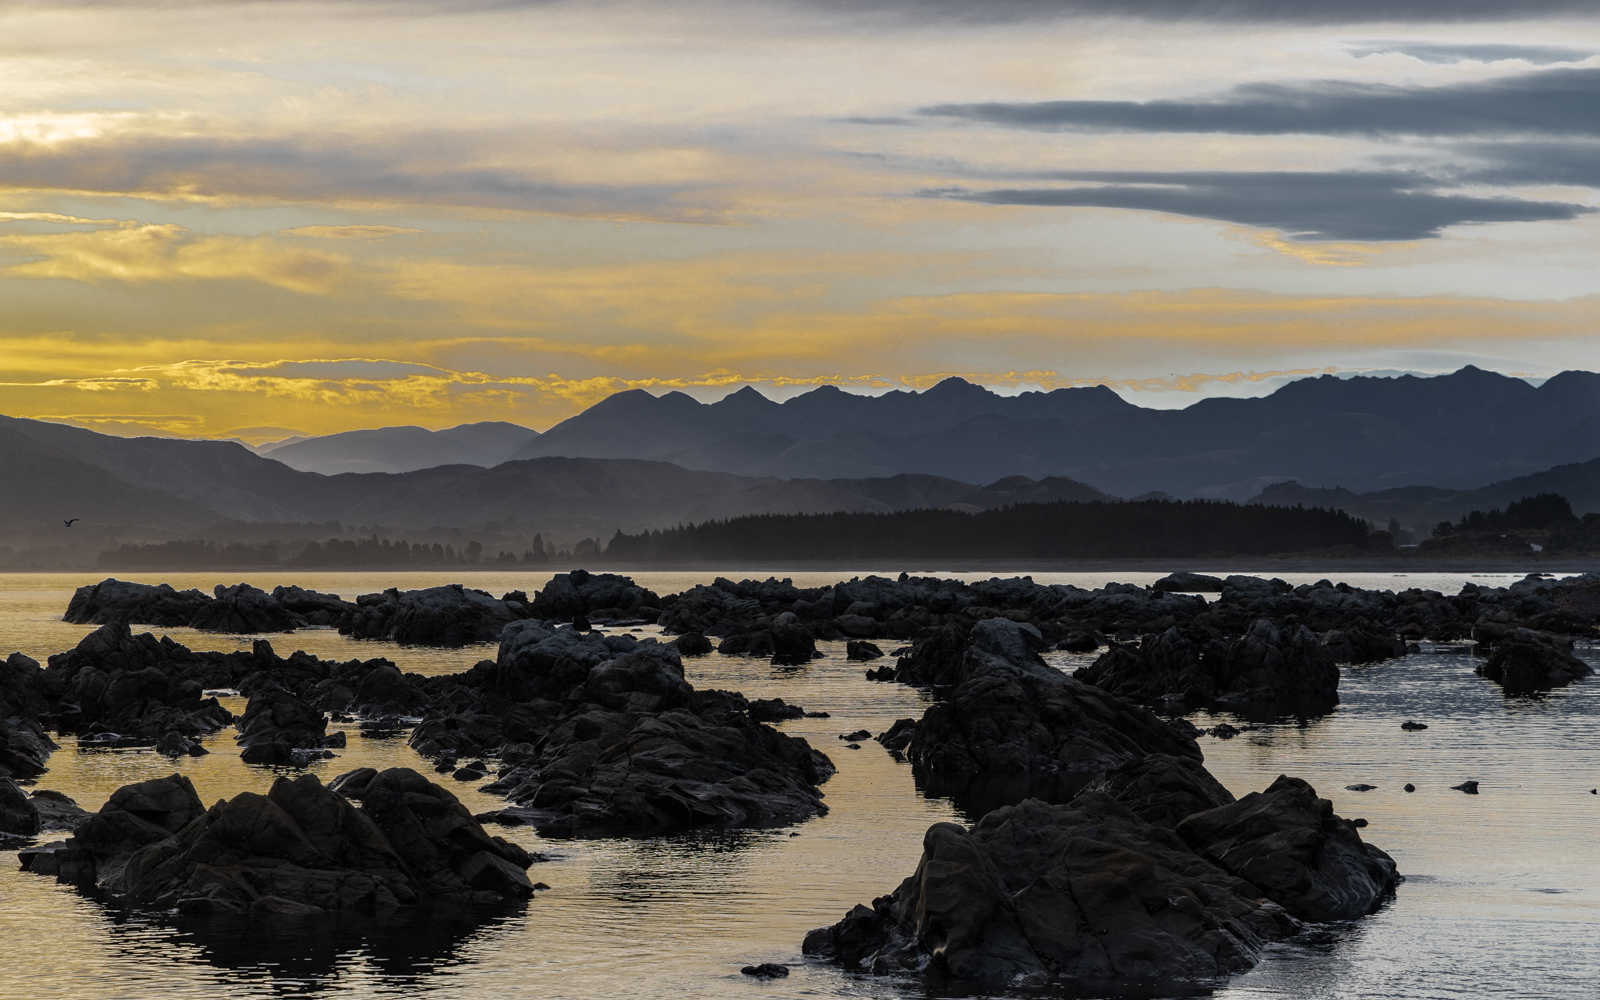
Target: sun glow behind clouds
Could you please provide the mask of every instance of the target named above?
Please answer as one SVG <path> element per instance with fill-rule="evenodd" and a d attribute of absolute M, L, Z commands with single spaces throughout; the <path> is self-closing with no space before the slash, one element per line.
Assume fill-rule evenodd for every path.
<path fill-rule="evenodd" d="M 1593 274 L 1600 259 L 1600 188 L 1592 116 L 1600 17 L 1570 3 L 1541 6 L 1541 20 L 1429 23 L 1405 4 L 1383 6 L 1381 31 L 1346 4 L 1337 17 L 1287 17 L 1273 4 L 1163 4 L 1177 14 L 1129 22 L 1124 5 L 1006 0 L 981 16 L 937 1 L 691 3 L 294 4 L 229 3 L 5 6 L 0 23 L 0 412 L 208 436 L 247 425 L 328 432 L 356 426 L 508 419 L 543 427 L 621 388 L 713 395 L 749 382 L 779 396 L 824 383 L 867 392 L 926 386 L 951 373 L 1006 390 L 1104 384 L 1142 403 L 1265 389 L 1310 371 L 1410 366 L 1409 355 L 1528 371 L 1595 364 Z M 1474 115 L 1482 94 L 1539 104 L 1540 137 Z M 1432 122 L 1418 101 L 1453 108 L 1448 133 L 1393 135 L 1394 123 Z M 1209 117 L 1205 133 L 1173 131 L 1172 109 Z M 1281 126 L 1289 98 L 1321 110 L 1315 116 Z M 992 192 L 968 202 L 918 192 Z"/>

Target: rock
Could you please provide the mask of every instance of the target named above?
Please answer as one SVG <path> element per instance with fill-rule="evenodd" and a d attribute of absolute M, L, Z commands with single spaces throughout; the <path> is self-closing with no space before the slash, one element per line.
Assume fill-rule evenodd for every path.
<path fill-rule="evenodd" d="M 1051 980 L 1207 978 L 1251 967 L 1267 943 L 1293 934 L 1300 925 L 1253 886 L 1194 853 L 1173 831 L 1145 822 L 1104 792 L 1086 792 L 1067 805 L 1049 805 L 1034 799 L 993 811 L 969 831 L 949 822 L 928 829 L 918 869 L 891 894 L 856 907 L 837 924 L 808 933 L 802 949 L 808 956 L 879 974 L 926 972 L 943 977 L 1043 985 Z"/>
<path fill-rule="evenodd" d="M 1323 635 L 1322 642 L 1332 655 L 1335 662 L 1357 664 L 1366 663 L 1401 657 L 1408 653 L 1407 644 L 1395 635 L 1364 620 L 1359 620 L 1343 628 L 1330 630 Z"/>
<path fill-rule="evenodd" d="M 965 676 L 946 698 L 930 706 L 916 726 L 906 752 L 925 779 L 977 781 L 998 790 L 1001 776 L 1028 776 L 1033 785 L 1044 781 L 1057 787 L 1028 787 L 1019 793 L 1067 798 L 1082 784 L 1128 760 L 1158 753 L 1201 759 L 1198 747 L 1146 710 L 1045 666 L 1035 651 L 1044 644 L 1036 629 L 1004 619 L 991 619 L 974 625 L 968 645 L 938 668 L 942 676 Z"/>
<path fill-rule="evenodd" d="M 1231 739 L 1235 737 L 1245 730 L 1235 727 L 1230 724 L 1224 722 L 1213 727 L 1209 730 L 1209 734 L 1215 738 L 1225 740 Z"/>
<path fill-rule="evenodd" d="M 834 619 L 834 625 L 840 633 L 859 639 L 868 639 L 875 638 L 878 634 L 878 624 L 873 618 L 858 614 L 844 614 Z"/>
<path fill-rule="evenodd" d="M 1179 571 L 1162 578 L 1151 585 L 1151 590 L 1158 591 L 1192 593 L 1221 593 L 1224 588 L 1224 581 L 1216 577 L 1185 571 Z"/>
<path fill-rule="evenodd" d="M 0 718 L 0 777 L 10 777 L 24 780 L 34 778 L 46 772 L 48 757 L 58 746 L 44 731 L 36 719 L 25 717 Z"/>
<path fill-rule="evenodd" d="M 1476 673 L 1500 684 L 1507 695 L 1529 694 L 1567 685 L 1590 676 L 1594 671 L 1589 665 L 1571 654 L 1571 642 L 1549 634 L 1523 628 L 1517 628 L 1507 632 L 1500 640 L 1487 660 L 1476 668 Z"/>
<path fill-rule="evenodd" d="M 31 795 L 31 800 L 39 816 L 39 832 L 72 832 L 85 820 L 92 815 L 78 806 L 75 800 L 58 791 L 47 789 L 37 789 Z"/>
<path fill-rule="evenodd" d="M 192 740 L 175 731 L 170 731 L 156 743 L 154 750 L 159 754 L 170 757 L 191 756 L 201 756 L 210 753 L 196 740 Z"/>
<path fill-rule="evenodd" d="M 885 655 L 876 644 L 863 640 L 849 640 L 846 646 L 847 659 L 851 661 L 869 661 L 881 658 Z"/>
<path fill-rule="evenodd" d="M 790 971 L 788 966 L 775 963 L 763 963 L 759 965 L 746 966 L 741 969 L 741 974 L 762 979 L 782 978 L 788 976 Z"/>
<path fill-rule="evenodd" d="M 892 752 L 902 752 L 908 748 L 915 733 L 917 720 L 907 718 L 898 720 L 886 731 L 874 738 Z"/>
<path fill-rule="evenodd" d="M 1358 783 L 1345 786 L 1345 790 L 1360 792 L 1370 791 L 1375 789 L 1379 786 L 1363 783 Z"/>
<path fill-rule="evenodd" d="M 326 737 L 326 719 L 323 713 L 286 691 L 276 687 L 263 690 L 251 697 L 239 722 L 237 742 L 244 748 L 272 743 L 289 749 L 321 749 Z"/>
<path fill-rule="evenodd" d="M 367 672 L 358 685 L 348 709 L 362 716 L 415 716 L 425 712 L 431 702 L 428 696 L 392 664 L 385 663 Z"/>
<path fill-rule="evenodd" d="M 1259 713 L 1297 712 L 1307 714 L 1324 714 L 1338 704 L 1339 673 L 1332 654 L 1304 625 L 1285 630 L 1266 619 L 1257 619 L 1242 637 L 1226 644 L 1199 629 L 1174 627 L 1142 641 L 1138 647 L 1116 646 L 1073 676 L 1124 697 L 1142 701 L 1184 701 L 1194 704 L 1217 703 Z"/>
<path fill-rule="evenodd" d="M 1461 791 L 1467 794 L 1471 794 L 1475 795 L 1479 793 L 1479 782 L 1474 780 L 1469 780 L 1455 786 L 1451 786 L 1451 789 Z"/>
<path fill-rule="evenodd" d="M 635 584 L 631 578 L 612 574 L 592 574 L 582 569 L 553 576 L 532 600 L 529 617 L 568 623 L 581 616 L 595 617 L 592 613 L 606 609 L 614 609 L 630 616 L 637 615 L 642 608 L 659 606 L 661 602 L 656 594 Z"/>
<path fill-rule="evenodd" d="M 1073 631 L 1064 639 L 1057 643 L 1055 648 L 1062 651 L 1077 653 L 1084 653 L 1091 652 L 1099 648 L 1101 644 L 1100 640 L 1092 633 L 1083 631 Z"/>
<path fill-rule="evenodd" d="M 772 722 L 804 717 L 806 712 L 800 706 L 788 705 L 780 698 L 775 699 L 756 699 L 749 702 L 747 709 L 750 718 L 759 722 Z"/>
<path fill-rule="evenodd" d="M 1144 821 L 1170 830 L 1188 815 L 1235 802 L 1234 796 L 1195 759 L 1164 754 L 1154 754 L 1126 761 L 1086 788 L 1086 792 L 1099 791 L 1110 795 Z"/>
<path fill-rule="evenodd" d="M 1333 813 L 1331 801 L 1317 797 L 1314 789 L 1304 780 L 1281 775 L 1265 792 L 1251 793 L 1233 803 L 1188 816 L 1176 826 L 1176 832 L 1199 854 L 1238 877 L 1247 880 L 1297 918 L 1312 921 L 1352 919 L 1374 911 L 1399 881 L 1394 863 L 1386 854 L 1363 842 L 1352 826 Z"/>
<path fill-rule="evenodd" d="M 344 600 L 338 595 L 305 590 L 298 586 L 275 586 L 270 597 L 295 618 L 297 626 L 304 625 L 323 627 L 336 626 L 345 614 L 355 612 L 359 606 Z"/>
<path fill-rule="evenodd" d="M 243 582 L 230 587 L 216 585 L 215 600 L 197 609 L 189 624 L 196 629 L 246 634 L 268 632 L 283 632 L 292 630 L 298 622 L 272 596 Z"/>
<path fill-rule="evenodd" d="M 0 777 L 0 834 L 15 836 L 31 836 L 40 831 L 40 817 L 38 808 L 25 790 L 10 777 Z"/>
<path fill-rule="evenodd" d="M 679 649 L 681 656 L 698 656 L 710 654 L 713 650 L 712 644 L 703 634 L 696 632 L 687 632 L 676 637 L 671 643 Z"/>
<path fill-rule="evenodd" d="M 1401 724 L 1400 729 L 1407 731 L 1418 731 L 1425 730 L 1429 728 L 1427 724 L 1411 721 L 1406 721 Z"/>
<path fill-rule="evenodd" d="M 409 769 L 378 772 L 364 786 L 364 808 L 358 810 L 312 775 L 278 779 L 266 795 L 246 792 L 203 810 L 191 784 L 179 776 L 123 788 L 54 853 L 59 880 L 94 886 L 120 903 L 197 915 L 247 912 L 300 913 L 357 908 L 382 909 L 414 903 L 421 898 L 527 897 L 533 891 L 524 871 L 534 859 L 515 845 L 490 837 L 450 793 Z M 42 856 L 34 857 L 31 870 L 43 872 Z"/>
<path fill-rule="evenodd" d="M 528 617 L 530 613 L 526 606 L 497 599 L 486 592 L 452 584 L 402 593 L 392 588 L 380 594 L 363 595 L 357 598 L 357 609 L 345 615 L 338 624 L 340 633 L 355 637 L 391 639 L 403 645 L 421 645 L 451 648 L 498 640 L 505 626 Z"/>
<path fill-rule="evenodd" d="M 213 600 L 198 590 L 176 591 L 168 584 L 150 585 L 126 582 L 110 578 L 99 583 L 77 588 L 62 621 L 78 624 L 140 624 L 168 627 L 187 626 L 198 611 Z"/>
<path fill-rule="evenodd" d="M 872 735 L 869 730 L 861 729 L 848 734 L 841 734 L 838 738 L 844 741 L 856 741 L 871 738 Z"/>
<path fill-rule="evenodd" d="M 1408 793 L 1415 792 L 1415 786 L 1411 783 L 1407 783 L 1403 786 L 1403 790 Z"/>

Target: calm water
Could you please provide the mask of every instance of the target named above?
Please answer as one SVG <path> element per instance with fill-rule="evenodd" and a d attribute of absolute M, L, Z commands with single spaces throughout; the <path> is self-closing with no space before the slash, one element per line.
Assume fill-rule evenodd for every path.
<path fill-rule="evenodd" d="M 831 755 L 840 771 L 824 788 L 831 813 L 790 830 L 638 841 L 544 841 L 523 827 L 498 832 L 553 857 L 529 873 L 553 888 L 482 923 L 440 913 L 378 926 L 359 919 L 249 926 L 182 922 L 114 912 L 66 887 L 17 871 L 14 851 L 0 856 L 1 997 L 145 997 L 424 996 L 461 997 L 920 997 L 946 994 L 805 964 L 798 952 L 803 933 L 892 888 L 916 866 L 922 833 L 933 821 L 966 819 L 950 801 L 922 796 L 909 770 L 871 742 L 852 752 L 836 736 L 922 713 L 924 696 L 900 685 L 867 683 L 839 644 L 826 643 L 827 658 L 794 670 L 718 654 L 685 663 L 692 683 L 787 700 L 833 716 L 782 724 Z M 1318 721 L 1262 727 L 1227 742 L 1203 738 L 1208 767 L 1237 794 L 1264 787 L 1284 771 L 1309 779 L 1344 815 L 1368 818 L 1367 837 L 1394 855 L 1408 878 L 1394 902 L 1372 917 L 1275 948 L 1258 968 L 1208 991 L 1218 997 L 1590 997 L 1600 971 L 1600 797 L 1588 792 L 1600 784 L 1600 683 L 1591 681 L 1539 700 L 1511 702 L 1471 671 L 1475 660 L 1465 646 L 1437 646 L 1395 663 L 1345 669 L 1340 710 Z M 39 787 L 58 788 L 93 810 L 120 784 L 182 770 L 208 800 L 269 786 L 275 773 L 241 764 L 225 732 L 207 740 L 213 754 L 172 763 L 147 751 L 57 751 Z M 0 574 L 0 655 L 18 648 L 38 658 L 73 645 L 88 629 L 58 621 L 73 588 L 94 579 L 88 575 Z M 327 657 L 387 655 L 412 672 L 453 672 L 494 653 L 492 646 L 440 652 L 353 642 L 324 629 L 270 638 L 283 654 L 299 648 Z M 537 588 L 548 575 L 485 572 L 477 574 L 298 573 L 291 582 L 344 595 L 457 581 L 495 592 Z M 317 765 L 324 779 L 357 766 L 421 765 L 403 741 L 353 740 L 340 758 Z M 1456 589 L 1466 579 L 1497 585 L 1513 576 L 1345 574 L 1358 587 Z M 738 974 L 738 966 L 759 960 L 790 963 L 791 977 L 763 985 Z M 172 638 L 198 648 L 237 649 L 251 639 L 174 629 Z M 660 594 L 709 580 L 710 574 L 635 574 Z M 135 576 L 185 587 L 237 582 L 213 575 Z M 1106 574 L 1035 574 L 1036 581 L 1098 586 Z M 500 804 L 466 783 L 452 788 L 475 811 Z M 832 573 L 794 575 L 802 587 L 840 579 Z M 1482 782 L 1478 797 L 1448 790 L 1467 778 Z M 251 573 L 249 582 L 269 588 L 290 579 Z M 1195 995 L 1193 989 L 1153 988 L 1140 996 Z M 1160 574 L 1123 573 L 1109 578 L 1145 584 Z M 1398 729 L 1406 718 L 1432 727 L 1416 734 Z M 1363 794 L 1343 790 L 1358 781 L 1379 786 Z M 1068 670 L 1080 657 L 1051 653 Z"/>

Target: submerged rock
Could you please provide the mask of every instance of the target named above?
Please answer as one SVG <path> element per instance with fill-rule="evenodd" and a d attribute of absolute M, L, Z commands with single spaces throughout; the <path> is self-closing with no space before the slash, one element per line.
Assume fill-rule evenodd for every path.
<path fill-rule="evenodd" d="M 350 908 L 381 909 L 410 904 L 424 897 L 485 900 L 532 895 L 525 870 L 533 859 L 519 847 L 488 835 L 451 793 L 408 769 L 395 768 L 371 775 L 364 785 L 361 810 L 312 775 L 278 779 L 266 795 L 245 792 L 205 810 L 188 779 L 178 775 L 123 787 L 66 842 L 40 849 L 24 860 L 25 868 L 83 886 L 92 886 L 124 904 L 196 914 L 245 912 L 301 913 Z"/>

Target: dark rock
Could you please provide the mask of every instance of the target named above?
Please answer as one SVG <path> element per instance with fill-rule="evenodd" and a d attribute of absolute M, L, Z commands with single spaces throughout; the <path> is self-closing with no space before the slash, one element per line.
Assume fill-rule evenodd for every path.
<path fill-rule="evenodd" d="M 1210 977 L 1251 967 L 1266 944 L 1296 932 L 1298 924 L 1253 886 L 1192 852 L 1172 831 L 1146 822 L 1103 792 L 1087 792 L 1065 806 L 1031 800 L 993 811 L 969 831 L 947 822 L 928 829 L 918 870 L 890 895 L 856 907 L 837 924 L 808 933 L 803 950 L 812 957 L 879 974 L 927 971 L 963 979 L 1043 984 L 1053 978 L 1078 979 Z"/>
<path fill-rule="evenodd" d="M 1401 724 L 1400 729 L 1408 731 L 1418 731 L 1425 730 L 1430 727 L 1426 724 L 1412 721 L 1406 721 Z"/>
<path fill-rule="evenodd" d="M 884 653 L 876 644 L 863 640 L 849 640 L 846 646 L 847 659 L 851 661 L 871 661 L 883 657 Z"/>
<path fill-rule="evenodd" d="M 1151 585 L 1151 590 L 1158 591 L 1192 593 L 1221 593 L 1224 588 L 1224 581 L 1216 577 L 1185 571 L 1179 571 L 1162 578 Z"/>
<path fill-rule="evenodd" d="M 1235 802 L 1234 796 L 1195 759 L 1164 754 L 1154 754 L 1123 762 L 1085 790 L 1107 793 L 1145 822 L 1171 829 L 1188 815 Z"/>
<path fill-rule="evenodd" d="M 631 578 L 612 574 L 592 574 L 582 569 L 553 576 L 534 598 L 529 609 L 529 617 L 562 622 L 567 622 L 603 609 L 614 609 L 634 617 L 641 608 L 659 606 L 661 602 L 656 594 L 635 584 Z"/>
<path fill-rule="evenodd" d="M 872 738 L 870 731 L 866 729 L 861 729 L 848 734 L 841 734 L 838 738 L 845 741 L 854 741 Z"/>
<path fill-rule="evenodd" d="M 239 731 L 237 742 L 244 747 L 272 744 L 294 749 L 321 749 L 326 737 L 326 719 L 323 713 L 288 692 L 278 688 L 267 688 L 251 697 L 238 725 Z"/>
<path fill-rule="evenodd" d="M 741 969 L 741 974 L 762 979 L 782 978 L 788 976 L 790 971 L 788 966 L 774 963 L 763 963 L 759 965 L 746 966 Z"/>
<path fill-rule="evenodd" d="M 36 719 L 25 717 L 0 718 L 0 776 L 27 780 L 45 773 L 49 756 L 58 746 L 44 731 Z"/>
<path fill-rule="evenodd" d="M 148 632 L 134 637 L 125 623 L 106 624 L 83 638 L 74 649 L 51 656 L 46 678 L 59 700 L 53 717 L 62 730 L 82 733 L 113 732 L 153 742 L 172 730 L 189 737 L 213 733 L 234 719 L 214 698 L 202 698 L 204 688 L 226 686 L 215 681 L 230 682 L 258 657 L 253 653 L 195 653 L 165 637 L 158 640 Z M 258 640 L 257 644 L 270 654 L 270 646 Z"/>
<path fill-rule="evenodd" d="M 344 615 L 339 624 L 340 633 L 355 637 L 391 639 L 404 645 L 421 645 L 452 648 L 497 640 L 506 625 L 530 616 L 526 606 L 509 604 L 482 591 L 453 584 L 403 593 L 395 589 L 358 597 L 356 611 Z"/>
<path fill-rule="evenodd" d="M 290 613 L 271 595 L 243 582 L 230 587 L 215 586 L 215 600 L 198 608 L 188 625 L 198 629 L 244 634 L 291 631 L 297 623 Z"/>
<path fill-rule="evenodd" d="M 681 656 L 698 656 L 710 654 L 713 650 L 712 644 L 703 634 L 696 632 L 687 632 L 676 637 L 671 643 L 679 649 Z"/>
<path fill-rule="evenodd" d="M 1306 627 L 1282 628 L 1267 619 L 1257 619 L 1243 636 L 1229 643 L 1214 639 L 1202 630 L 1173 627 L 1140 643 L 1138 648 L 1117 645 L 1073 676 L 1124 697 L 1142 701 L 1185 701 L 1196 704 L 1218 703 L 1254 712 L 1324 714 L 1338 704 L 1339 671 L 1329 650 Z"/>
<path fill-rule="evenodd" d="M 0 834 L 16 836 L 31 836 L 40 831 L 40 817 L 38 808 L 25 790 L 10 777 L 0 777 Z"/>
<path fill-rule="evenodd" d="M 1469 780 L 1455 786 L 1451 786 L 1451 789 L 1461 791 L 1467 794 L 1478 794 L 1479 782 L 1474 780 Z"/>
<path fill-rule="evenodd" d="M 108 578 L 98 584 L 77 588 L 62 620 L 76 624 L 143 624 L 161 627 L 186 627 L 201 608 L 213 600 L 198 590 L 176 591 L 167 584 L 152 586 Z"/>
<path fill-rule="evenodd" d="M 31 800 L 37 811 L 40 823 L 39 832 L 72 832 L 85 820 L 92 815 L 78 806 L 75 800 L 58 791 L 47 789 L 38 789 L 31 794 Z"/>
<path fill-rule="evenodd" d="M 832 714 L 825 711 L 809 711 L 804 713 L 804 717 L 809 718 L 830 718 Z"/>
<path fill-rule="evenodd" d="M 1083 631 L 1073 631 L 1064 639 L 1057 643 L 1055 648 L 1062 651 L 1077 653 L 1084 653 L 1091 652 L 1099 648 L 1101 644 L 1100 640 L 1092 633 Z"/>
<path fill-rule="evenodd" d="M 1331 801 L 1317 797 L 1314 789 L 1301 779 L 1281 775 L 1265 792 L 1251 793 L 1238 801 L 1189 816 L 1177 825 L 1176 832 L 1200 855 L 1255 886 L 1299 919 L 1314 921 L 1352 919 L 1374 911 L 1399 880 L 1394 863 L 1386 854 L 1364 843 L 1351 825 L 1333 813 Z"/>
<path fill-rule="evenodd" d="M 1571 641 L 1550 634 L 1517 627 L 1505 634 L 1487 660 L 1476 668 L 1476 673 L 1500 684 L 1507 695 L 1529 694 L 1567 685 L 1590 676 L 1594 671 L 1589 665 L 1571 654 Z"/>
<path fill-rule="evenodd" d="M 128 904 L 197 915 L 234 912 L 306 913 L 340 909 L 383 909 L 412 903 L 421 898 L 525 897 L 533 891 L 524 871 L 533 858 L 516 846 L 488 835 L 449 792 L 407 769 L 391 769 L 372 776 L 364 788 L 364 808 L 358 810 L 312 775 L 278 779 L 266 796 L 247 792 L 203 810 L 191 784 L 179 776 L 122 788 L 54 854 L 59 880 L 97 886 L 106 896 Z M 35 856 L 31 870 L 48 868 Z"/>
<path fill-rule="evenodd" d="M 168 733 L 157 742 L 154 749 L 159 754 L 170 757 L 191 756 L 201 756 L 210 753 L 198 741 L 186 737 L 180 733 L 174 731 Z"/>
<path fill-rule="evenodd" d="M 1370 791 L 1375 789 L 1379 786 L 1363 783 L 1358 783 L 1345 786 L 1345 790 L 1360 792 Z"/>
<path fill-rule="evenodd" d="M 393 665 L 386 663 L 367 672 L 356 689 L 349 710 L 363 716 L 416 716 L 429 708 L 429 698 Z"/>
<path fill-rule="evenodd" d="M 957 663 L 942 665 L 943 674 L 965 677 L 946 699 L 929 707 L 917 725 L 908 752 L 915 764 L 931 773 L 987 775 L 1074 772 L 1088 779 L 1129 759 L 1160 753 L 1201 759 L 1196 743 L 1179 735 L 1150 712 L 1045 666 L 1035 651 L 1044 645 L 1037 629 L 1004 619 L 992 619 L 975 624 Z"/>
<path fill-rule="evenodd" d="M 1403 786 L 1403 790 L 1408 793 L 1415 792 L 1415 786 L 1411 783 L 1407 783 Z"/>
<path fill-rule="evenodd" d="M 1332 655 L 1335 662 L 1357 664 L 1374 662 L 1405 656 L 1408 651 L 1406 643 L 1395 635 L 1364 620 L 1359 620 L 1343 628 L 1330 630 L 1323 635 L 1322 642 Z"/>
<path fill-rule="evenodd" d="M 908 748 L 915 733 L 917 724 L 917 720 L 907 718 L 898 720 L 886 731 L 874 738 L 892 752 L 902 752 Z"/>
<path fill-rule="evenodd" d="M 1227 723 L 1223 722 L 1213 727 L 1208 731 L 1211 736 L 1218 739 L 1227 740 L 1235 737 L 1244 731 Z"/>
<path fill-rule="evenodd" d="M 776 699 L 756 699 L 749 702 L 747 711 L 751 719 L 760 722 L 772 722 L 804 717 L 804 709 L 799 706 L 786 704 L 780 697 Z"/>
<path fill-rule="evenodd" d="M 846 745 L 846 749 L 856 750 L 861 749 L 861 744 L 852 742 Z"/>

